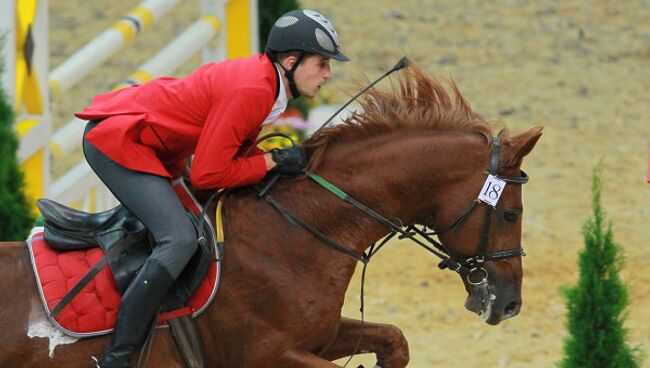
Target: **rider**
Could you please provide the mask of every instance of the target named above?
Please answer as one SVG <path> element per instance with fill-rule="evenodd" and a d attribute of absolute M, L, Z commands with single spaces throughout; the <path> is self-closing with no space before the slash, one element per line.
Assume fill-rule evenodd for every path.
<path fill-rule="evenodd" d="M 85 156 L 90 166 L 120 202 L 146 226 L 155 242 L 153 251 L 123 295 L 112 340 L 98 366 L 104 368 L 129 366 L 132 352 L 143 343 L 162 300 L 197 248 L 197 235 L 194 227 L 172 188 L 170 179 L 183 174 L 189 156 L 194 155 L 188 177 L 195 188 L 206 189 L 227 188 L 260 182 L 269 170 L 288 175 L 299 175 L 308 163 L 303 147 L 275 149 L 267 154 L 255 147 L 245 158 L 241 156 L 254 142 L 262 126 L 273 121 L 285 110 L 289 98 L 314 97 L 318 91 L 331 77 L 330 59 L 345 61 L 349 60 L 340 50 L 337 33 L 330 22 L 319 13 L 308 9 L 288 12 L 277 20 L 268 36 L 266 53 L 204 65 L 180 79 L 165 77 L 110 93 L 97 95 L 89 106 L 75 116 L 89 121 L 84 133 L 83 146 Z"/>

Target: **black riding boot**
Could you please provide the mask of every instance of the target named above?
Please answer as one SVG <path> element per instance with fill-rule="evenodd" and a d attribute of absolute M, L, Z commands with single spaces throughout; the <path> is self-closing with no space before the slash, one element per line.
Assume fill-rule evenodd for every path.
<path fill-rule="evenodd" d="M 172 285 L 174 280 L 166 269 L 153 259 L 149 259 L 144 264 L 124 294 L 121 302 L 114 333 L 113 340 L 98 365 L 102 368 L 121 368 L 130 366 L 131 355 L 144 341 L 163 298 Z"/>

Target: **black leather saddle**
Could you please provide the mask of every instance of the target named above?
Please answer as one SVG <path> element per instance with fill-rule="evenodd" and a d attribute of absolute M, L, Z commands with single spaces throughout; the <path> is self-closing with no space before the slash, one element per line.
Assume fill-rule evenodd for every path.
<path fill-rule="evenodd" d="M 126 233 L 142 235 L 145 233 L 145 227 L 136 219 L 121 205 L 106 211 L 92 214 L 70 208 L 49 199 L 38 199 L 37 205 L 46 222 L 45 237 L 48 244 L 52 247 L 59 250 L 77 250 L 95 247 L 99 245 L 105 248 L 102 244 L 98 244 L 98 239 L 109 241 L 106 237 L 106 233 L 112 230 L 121 232 L 125 235 Z"/>
<path fill-rule="evenodd" d="M 107 211 L 96 213 L 88 213 L 73 209 L 48 199 L 39 199 L 36 203 L 44 218 L 44 239 L 49 246 L 60 251 L 79 250 L 100 246 L 106 254 L 111 248 L 119 246 L 122 250 L 116 255 L 109 262 L 118 290 L 123 293 L 142 265 L 150 255 L 155 244 L 145 226 L 123 206 L 119 205 Z M 203 236 L 207 241 L 199 242 L 199 247 L 163 303 L 162 312 L 182 308 L 199 286 L 208 270 L 211 263 L 215 258 L 214 236 Z M 200 221 L 198 217 L 188 212 L 198 234 L 210 234 L 211 228 L 204 220 L 202 232 L 198 229 Z"/>

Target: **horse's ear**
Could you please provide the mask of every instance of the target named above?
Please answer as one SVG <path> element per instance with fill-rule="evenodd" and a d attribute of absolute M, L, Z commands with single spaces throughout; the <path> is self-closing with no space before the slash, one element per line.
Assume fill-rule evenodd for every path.
<path fill-rule="evenodd" d="M 534 147 L 542 134 L 543 126 L 536 126 L 524 132 L 512 137 L 504 137 L 503 143 L 504 149 L 502 161 L 502 166 L 507 167 L 519 167 L 524 156 L 526 156 Z"/>

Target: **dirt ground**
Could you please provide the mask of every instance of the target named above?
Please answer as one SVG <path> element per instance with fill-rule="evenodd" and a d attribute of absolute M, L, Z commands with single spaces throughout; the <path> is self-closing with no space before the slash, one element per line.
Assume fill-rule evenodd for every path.
<path fill-rule="evenodd" d="M 582 246 L 581 225 L 591 213 L 590 192 L 592 170 L 600 159 L 605 159 L 603 203 L 613 227 L 615 240 L 623 247 L 628 260 L 623 275 L 630 291 L 627 325 L 631 344 L 650 346 L 650 245 L 650 185 L 645 182 L 650 136 L 650 0 L 609 1 L 478 1 L 406 0 L 398 2 L 386 0 L 303 0 L 303 4 L 323 12 L 337 26 L 344 49 L 353 61 L 334 64 L 335 81 L 326 87 L 328 98 L 340 103 L 355 92 L 350 81 L 365 75 L 374 79 L 405 54 L 429 72 L 446 78 L 452 76 L 474 108 L 490 120 L 501 122 L 516 132 L 538 124 L 545 125 L 544 135 L 523 166 L 532 179 L 525 189 L 524 245 L 526 249 L 523 310 L 519 316 L 493 328 L 463 309 L 464 291 L 456 275 L 435 269 L 436 261 L 408 243 L 394 242 L 370 264 L 367 277 L 366 314 L 368 320 L 392 323 L 402 328 L 410 343 L 412 367 L 552 367 L 561 358 L 566 308 L 559 287 L 573 284 L 577 277 L 576 256 Z M 81 109 L 96 92 L 108 90 L 111 84 L 127 76 L 197 15 L 197 2 L 188 1 L 142 35 L 118 57 L 112 58 L 80 87 L 53 103 L 55 121 L 58 126 L 69 119 L 72 112 Z M 51 0 L 51 63 L 53 67 L 135 5 L 136 1 L 91 2 Z M 347 316 L 358 317 L 358 278 L 353 279 L 344 310 Z M 375 364 L 371 355 L 355 359 L 348 367 Z M 199 62 L 197 57 L 176 74 L 183 75 Z M 59 171 L 67 164 L 56 164 Z"/>

